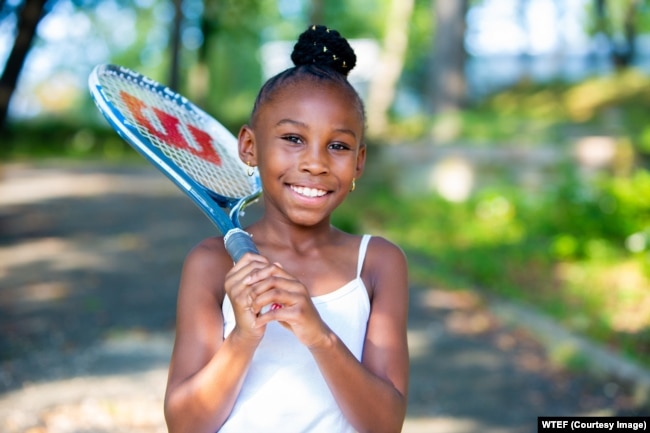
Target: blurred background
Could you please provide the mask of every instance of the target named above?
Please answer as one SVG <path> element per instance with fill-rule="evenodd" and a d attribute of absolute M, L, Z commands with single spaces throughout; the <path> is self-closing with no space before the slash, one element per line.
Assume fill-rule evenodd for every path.
<path fill-rule="evenodd" d="M 457 290 L 467 289 L 528 305 L 575 333 L 585 336 L 644 366 L 650 367 L 650 171 L 650 2 L 643 0 L 324 0 L 7 0 L 0 2 L 0 154 L 4 165 L 48 160 L 89 161 L 120 166 L 144 163 L 107 125 L 93 106 L 85 83 L 94 64 L 115 63 L 143 73 L 181 92 L 235 132 L 246 121 L 262 81 L 285 67 L 295 38 L 311 23 L 324 23 L 352 41 L 360 63 L 350 78 L 365 101 L 368 121 L 369 165 L 356 191 L 336 214 L 334 223 L 350 231 L 381 234 L 400 244 L 409 255 L 413 284 Z M 578 368 L 585 360 L 571 350 L 560 355 L 564 364 Z"/>

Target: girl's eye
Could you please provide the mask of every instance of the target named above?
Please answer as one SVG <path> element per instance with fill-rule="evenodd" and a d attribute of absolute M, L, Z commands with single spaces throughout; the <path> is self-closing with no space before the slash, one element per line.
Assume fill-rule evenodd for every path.
<path fill-rule="evenodd" d="M 302 140 L 299 136 L 295 135 L 286 135 L 282 137 L 283 139 L 292 143 L 296 143 L 297 144 L 302 142 Z"/>
<path fill-rule="evenodd" d="M 329 147 L 333 150 L 349 150 L 350 148 L 349 146 L 343 143 L 337 142 L 333 143 L 331 143 Z"/>

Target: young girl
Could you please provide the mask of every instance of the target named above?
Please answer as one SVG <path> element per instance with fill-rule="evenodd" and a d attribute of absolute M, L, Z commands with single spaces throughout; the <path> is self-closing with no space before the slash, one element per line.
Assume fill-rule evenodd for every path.
<path fill-rule="evenodd" d="M 409 366 L 406 336 L 408 295 L 406 259 L 400 249 L 383 238 L 351 235 L 330 225 L 330 214 L 354 188 L 365 164 L 364 111 L 362 101 L 346 78 L 356 61 L 355 53 L 337 31 L 314 25 L 302 34 L 291 55 L 295 66 L 270 79 L 262 88 L 255 103 L 249 124 L 242 127 L 238 136 L 240 157 L 245 163 L 258 168 L 263 185 L 264 215 L 247 229 L 252 235 L 261 255 L 246 254 L 234 267 L 221 238 L 206 239 L 190 252 L 184 265 L 179 291 L 176 336 L 164 405 L 169 432 L 283 433 L 400 432 L 405 417 Z"/>

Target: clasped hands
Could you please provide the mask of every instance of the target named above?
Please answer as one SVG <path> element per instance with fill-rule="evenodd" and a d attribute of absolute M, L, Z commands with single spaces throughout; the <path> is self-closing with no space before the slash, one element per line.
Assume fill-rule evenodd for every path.
<path fill-rule="evenodd" d="M 257 345 L 264 335 L 267 323 L 276 321 L 296 335 L 300 342 L 309 348 L 313 348 L 325 343 L 329 334 L 329 328 L 322 320 L 312 301 L 308 290 L 302 282 L 284 270 L 281 264 L 269 262 L 265 257 L 248 253 L 239 260 L 226 276 L 225 289 L 233 306 L 236 322 L 233 332 Z"/>

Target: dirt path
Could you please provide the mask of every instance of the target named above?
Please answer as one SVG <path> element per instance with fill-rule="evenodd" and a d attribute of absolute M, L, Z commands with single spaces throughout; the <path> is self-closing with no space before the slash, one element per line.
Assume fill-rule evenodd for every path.
<path fill-rule="evenodd" d="M 0 431 L 8 433 L 23 432 L 165 432 L 161 406 L 173 332 L 176 289 L 181 263 L 190 247 L 215 231 L 205 217 L 162 176 L 149 167 L 134 166 L 124 167 L 50 162 L 45 164 L 16 164 L 3 167 L 4 181 L 0 182 Z M 480 432 L 535 432 L 537 415 L 635 414 L 650 415 L 647 387 L 638 386 L 637 369 L 622 379 L 609 374 L 565 373 L 551 362 L 552 354 L 521 328 L 503 324 L 475 293 L 448 292 L 439 288 L 413 288 L 409 334 L 412 368 L 409 411 L 404 433 L 443 431 L 451 433 Z"/>

